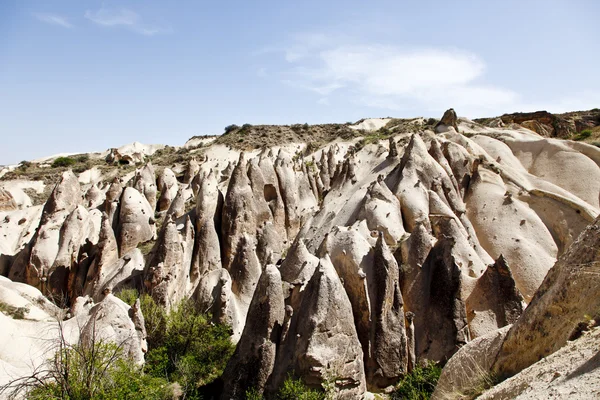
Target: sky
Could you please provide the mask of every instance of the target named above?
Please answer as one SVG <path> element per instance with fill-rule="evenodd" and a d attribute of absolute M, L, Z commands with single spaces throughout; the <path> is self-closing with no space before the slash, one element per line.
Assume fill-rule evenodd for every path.
<path fill-rule="evenodd" d="M 0 2 L 0 166 L 59 153 L 100 151 L 133 142 L 181 145 L 193 135 L 220 134 L 228 124 L 342 123 L 368 117 L 438 117 L 452 106 L 460 116 L 471 118 L 514 112 L 542 110 L 560 112 L 600 107 L 600 0 L 493 1 L 310 1 L 176 1 L 4 0 Z"/>

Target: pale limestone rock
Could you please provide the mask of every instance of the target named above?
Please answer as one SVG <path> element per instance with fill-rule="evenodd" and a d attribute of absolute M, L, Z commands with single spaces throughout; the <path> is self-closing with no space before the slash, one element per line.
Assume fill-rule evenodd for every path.
<path fill-rule="evenodd" d="M 119 221 L 117 237 L 119 246 L 119 254 L 123 255 L 136 248 L 138 244 L 152 239 L 156 234 L 156 229 L 154 223 L 154 213 L 145 197 L 140 194 L 136 189 L 127 186 L 123 191 L 120 201 Z"/>
<path fill-rule="evenodd" d="M 41 289 L 45 294 L 50 288 L 48 281 L 50 270 L 53 265 L 59 250 L 60 229 L 67 217 L 82 201 L 79 182 L 73 172 L 69 170 L 62 174 L 61 180 L 54 189 L 44 207 L 37 232 L 19 260 L 10 268 L 11 279 L 25 282 Z"/>
<path fill-rule="evenodd" d="M 82 344 L 87 345 L 100 341 L 108 341 L 116 343 L 120 346 L 125 355 L 129 357 L 137 364 L 142 365 L 144 361 L 144 354 L 147 349 L 147 345 L 144 334 L 137 330 L 141 321 L 136 318 L 133 319 L 129 316 L 141 315 L 139 308 L 133 309 L 121 300 L 109 293 L 104 298 L 104 299 L 90 309 L 88 321 L 82 327 L 80 340 Z"/>
<path fill-rule="evenodd" d="M 136 171 L 133 187 L 145 196 L 150 206 L 151 210 L 155 211 L 157 200 L 157 192 L 156 177 L 154 168 L 151 162 L 149 162 L 142 168 Z"/>
<path fill-rule="evenodd" d="M 279 272 L 274 265 L 267 265 L 260 278 L 248 311 L 247 319 L 241 339 L 223 374 L 224 381 L 228 382 L 221 397 L 225 399 L 243 399 L 248 388 L 253 388 L 262 394 L 273 370 L 275 363 L 277 348 L 285 313 L 285 306 L 281 280 Z"/>
<path fill-rule="evenodd" d="M 600 217 L 584 231 L 570 248 L 557 262 L 549 272 L 527 308 L 508 333 L 492 370 L 504 377 L 514 375 L 542 358 L 551 354 L 566 344 L 567 340 L 577 337 L 578 325 L 588 323 L 589 318 L 597 315 L 600 305 L 600 296 L 596 296 L 600 279 L 597 268 L 600 258 Z"/>
<path fill-rule="evenodd" d="M 100 190 L 97 185 L 98 184 L 94 184 L 86 191 L 84 198 L 85 202 L 84 203 L 87 208 L 90 209 L 98 208 L 100 206 L 104 203 L 106 199 L 106 195 L 104 191 Z"/>
<path fill-rule="evenodd" d="M 353 322 L 352 306 L 329 258 L 322 258 L 319 265 L 305 289 L 299 309 L 294 311 L 287 338 L 280 346 L 274 371 L 269 387 L 271 392 L 275 392 L 286 377 L 287 373 L 294 371 L 308 386 L 320 388 L 324 380 L 335 377 L 334 387 L 336 398 L 343 399 L 351 399 L 360 398 L 365 392 L 366 386 L 364 373 L 363 354 Z"/>
<path fill-rule="evenodd" d="M 157 187 L 160 192 L 160 196 L 157 207 L 157 211 L 161 212 L 166 211 L 170 208 L 171 203 L 176 196 L 179 189 L 179 185 L 176 176 L 172 170 L 168 168 L 164 168 L 162 172 L 157 181 Z"/>
<path fill-rule="evenodd" d="M 365 219 L 370 230 L 383 232 L 387 245 L 394 245 L 402 239 L 406 233 L 403 226 L 400 203 L 397 198 L 388 188 L 383 180 L 378 178 L 378 180 L 372 183 L 368 188 L 361 211 L 359 215 L 359 219 Z"/>
<path fill-rule="evenodd" d="M 465 394 L 474 388 L 491 383 L 484 380 L 491 379 L 489 376 L 489 371 L 496 357 L 504 339 L 511 326 L 511 324 L 500 329 L 489 332 L 473 340 L 461 348 L 445 365 L 436 386 L 435 391 L 432 396 L 432 400 L 453 400 L 459 398 L 464 392 Z"/>
<path fill-rule="evenodd" d="M 494 264 L 489 265 L 484 274 L 478 278 L 475 287 L 466 300 L 467 315 L 471 337 L 473 339 L 507 325 L 515 323 L 522 313 L 524 308 L 524 301 L 516 286 L 510 268 L 502 255 Z"/>
<path fill-rule="evenodd" d="M 370 335 L 369 339 L 371 352 L 367 358 L 365 364 L 367 376 L 367 382 L 370 387 L 377 389 L 392 386 L 408 371 L 408 353 L 403 302 L 399 281 L 398 265 L 386 244 L 382 233 L 379 234 L 374 253 L 373 274 L 374 279 L 369 286 L 370 294 L 372 298 Z"/>
<path fill-rule="evenodd" d="M 191 220 L 187 217 L 181 233 L 177 228 L 173 220 L 167 217 L 155 248 L 146 267 L 145 276 L 145 284 L 148 291 L 157 303 L 169 310 L 192 295 L 195 289 L 195 283 L 191 282 L 190 269 L 194 244 L 194 232 Z"/>

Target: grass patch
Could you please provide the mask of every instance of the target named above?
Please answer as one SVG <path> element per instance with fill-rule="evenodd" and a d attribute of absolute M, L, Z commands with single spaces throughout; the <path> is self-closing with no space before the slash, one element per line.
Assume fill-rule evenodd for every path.
<path fill-rule="evenodd" d="M 155 240 L 150 240 L 150 241 L 139 243 L 137 247 L 145 258 L 149 255 L 153 248 L 156 242 Z"/>

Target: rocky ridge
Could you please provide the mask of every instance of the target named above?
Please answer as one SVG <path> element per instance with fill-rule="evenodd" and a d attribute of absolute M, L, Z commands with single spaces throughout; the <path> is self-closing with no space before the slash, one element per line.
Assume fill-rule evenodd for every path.
<path fill-rule="evenodd" d="M 218 321 L 229 324 L 238 347 L 225 372 L 226 398 L 239 398 L 247 386 L 270 395 L 291 373 L 313 388 L 332 381 L 337 398 L 358 398 L 370 392 L 385 392 L 417 363 L 429 360 L 445 363 L 458 351 L 513 323 L 504 345 L 508 349 L 528 303 L 536 304 L 558 258 L 569 257 L 571 244 L 598 215 L 600 207 L 600 149 L 590 145 L 540 136 L 531 130 L 513 125 L 489 127 L 459 117 L 450 109 L 436 125 L 421 119 L 363 122 L 360 130 L 317 147 L 301 142 L 241 151 L 216 139 L 190 151 L 184 162 L 162 165 L 155 160 L 121 176 L 64 171 L 45 205 L 17 204 L 14 186 L 5 184 L 0 202 L 0 271 L 16 285 L 26 283 L 47 296 L 61 297 L 73 307 L 94 302 L 118 309 L 113 296 L 104 293 L 130 287 L 146 290 L 166 309 L 189 297 Z M 512 375 L 526 367 L 525 363 L 509 370 Z M 504 361 L 498 361 L 494 368 L 505 372 Z"/>

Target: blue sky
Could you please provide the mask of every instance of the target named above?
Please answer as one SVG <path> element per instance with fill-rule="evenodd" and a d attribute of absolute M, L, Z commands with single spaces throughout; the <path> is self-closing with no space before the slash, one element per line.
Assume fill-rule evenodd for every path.
<path fill-rule="evenodd" d="M 0 165 L 62 152 L 99 151 L 134 141 L 180 145 L 193 135 L 221 133 L 227 124 L 268 124 L 346 122 L 366 117 L 393 116 L 399 117 L 438 116 L 451 106 L 466 117 L 492 116 L 508 112 L 544 109 L 556 112 L 600 107 L 600 24 L 600 2 L 590 1 L 322 1 L 88 1 L 4 0 L 0 4 Z"/>

